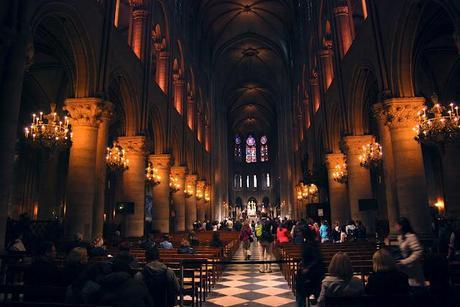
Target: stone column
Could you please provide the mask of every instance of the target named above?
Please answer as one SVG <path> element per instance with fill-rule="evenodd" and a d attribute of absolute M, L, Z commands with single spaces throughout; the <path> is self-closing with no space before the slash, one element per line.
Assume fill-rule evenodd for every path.
<path fill-rule="evenodd" d="M 2 32 L 0 35 L 0 58 L 2 70 L 1 74 L 0 93 L 0 143 L 2 147 L 0 154 L 0 188 L 0 235 L 0 250 L 4 250 L 4 245 L 8 212 L 8 207 L 13 180 L 15 150 L 22 91 L 24 76 L 24 72 L 27 66 L 28 53 L 31 53 L 30 59 L 33 55 L 33 47 L 27 16 L 30 14 L 24 14 L 27 10 L 22 7 L 20 12 L 16 16 L 20 18 L 20 23 L 24 26 L 18 27 L 16 22 L 9 26 L 4 23 Z"/>
<path fill-rule="evenodd" d="M 59 152 L 50 152 L 49 155 L 44 154 L 40 161 L 40 173 L 39 196 L 38 220 L 55 220 L 59 215 L 57 193 L 57 177 L 59 157 Z"/>
<path fill-rule="evenodd" d="M 126 156 L 129 161 L 128 169 L 123 172 L 123 201 L 134 202 L 134 214 L 125 215 L 123 228 L 125 237 L 140 237 L 144 235 L 145 198 L 145 170 L 146 166 L 145 153 L 145 136 L 126 136 L 118 138 L 118 143 L 126 150 Z"/>
<path fill-rule="evenodd" d="M 195 125 L 194 126 L 194 121 L 195 109 L 193 96 L 189 95 L 187 97 L 187 123 L 190 129 L 193 130 Z"/>
<path fill-rule="evenodd" d="M 143 53 L 144 50 L 146 33 L 147 29 L 146 30 L 147 25 L 146 24 L 148 19 L 149 13 L 145 8 L 144 1 L 142 0 L 130 0 L 130 4 L 132 8 L 132 19 L 131 42 L 131 47 L 136 55 L 139 59 L 144 60 L 145 56 Z"/>
<path fill-rule="evenodd" d="M 311 91 L 313 107 L 313 115 L 317 112 L 319 108 L 321 103 L 320 92 L 320 87 L 317 73 L 314 73 L 311 79 L 310 78 Z"/>
<path fill-rule="evenodd" d="M 337 164 L 345 164 L 345 155 L 341 153 L 333 153 L 331 154 L 326 154 L 325 157 L 328 175 L 329 195 L 329 199 L 331 214 L 331 225 L 336 221 L 340 221 L 342 224 L 347 222 L 350 218 L 350 207 L 348 202 L 347 187 L 347 183 L 340 183 L 333 180 L 333 173 Z"/>
<path fill-rule="evenodd" d="M 97 180 L 95 200 L 93 208 L 93 214 L 92 237 L 103 234 L 104 217 L 105 197 L 106 175 L 106 163 L 105 158 L 108 139 L 108 130 L 113 110 L 113 106 L 111 102 L 106 101 L 101 104 L 101 115 L 99 119 L 99 123 L 97 141 L 96 166 L 96 182 Z"/>
<path fill-rule="evenodd" d="M 370 234 L 374 228 L 375 224 L 373 220 L 370 220 L 369 215 L 365 212 L 360 212 L 359 207 L 359 199 L 369 199 L 373 198 L 371 183 L 370 172 L 368 169 L 360 166 L 359 155 L 361 154 L 362 146 L 374 142 L 374 137 L 370 135 L 364 135 L 360 136 L 350 136 L 344 137 L 344 140 L 346 148 L 348 174 L 348 201 L 349 199 L 351 218 L 354 220 L 361 220 L 366 226 Z"/>
<path fill-rule="evenodd" d="M 68 168 L 66 212 L 65 222 L 66 230 L 66 236 L 70 237 L 77 232 L 82 234 L 85 240 L 91 239 L 92 233 L 92 226 L 93 206 L 95 198 L 96 186 L 96 160 L 98 128 L 98 118 L 101 112 L 100 105 L 102 101 L 98 98 L 73 98 L 71 99 L 66 99 L 64 108 L 69 112 L 73 135 Z"/>
<path fill-rule="evenodd" d="M 322 70 L 323 87 L 324 91 L 325 93 L 334 79 L 333 56 L 332 46 L 328 45 L 322 50 L 319 53 Z"/>
<path fill-rule="evenodd" d="M 202 197 L 196 199 L 197 213 L 197 219 L 201 221 L 202 223 L 205 219 L 205 211 L 204 192 L 205 182 L 204 180 L 200 180 L 196 182 L 198 183 L 197 184 L 196 188 L 197 192 L 200 188 L 203 192 L 201 196 Z"/>
<path fill-rule="evenodd" d="M 411 222 L 416 232 L 423 233 L 431 233 L 430 218 L 426 190 L 425 174 L 422 153 L 420 144 L 414 138 L 414 133 L 413 128 L 417 122 L 417 113 L 424 105 L 425 99 L 420 97 L 413 97 L 409 98 L 393 98 L 384 101 L 384 105 L 387 116 L 391 134 L 392 146 L 395 174 L 395 179 L 400 215 L 408 218 Z"/>
<path fill-rule="evenodd" d="M 185 187 L 191 188 L 192 192 L 193 192 L 191 196 L 186 198 L 185 201 L 185 224 L 186 230 L 193 230 L 193 222 L 198 219 L 197 218 L 197 211 L 195 194 L 196 192 L 196 184 L 197 176 L 195 175 L 187 175 L 185 181 Z"/>
<path fill-rule="evenodd" d="M 170 203 L 170 177 L 169 179 L 170 171 L 171 154 L 157 154 L 155 155 L 149 155 L 149 160 L 158 171 L 158 173 L 161 179 L 159 184 L 153 187 L 152 194 L 152 226 L 153 230 L 165 233 L 169 233 Z"/>
<path fill-rule="evenodd" d="M 348 5 L 340 5 L 334 8 L 334 15 L 338 29 L 338 36 L 340 48 L 339 47 L 341 57 L 343 57 L 347 52 L 353 41 L 352 26 L 350 18 L 349 10 Z"/>
<path fill-rule="evenodd" d="M 448 143 L 450 144 L 445 144 L 444 151 L 442 154 L 442 163 L 443 167 L 442 171 L 443 175 L 443 182 L 445 201 L 445 205 L 446 213 L 448 217 L 456 217 L 460 216 L 460 190 L 457 177 L 460 173 L 460 148 L 459 144 L 453 143 Z"/>
<path fill-rule="evenodd" d="M 373 104 L 373 112 L 378 124 L 378 131 L 383 151 L 383 174 L 385 186 L 385 190 L 387 210 L 388 219 L 391 231 L 395 229 L 396 222 L 399 216 L 397 191 L 395 183 L 395 175 L 393 153 L 391 135 L 389 127 L 386 125 L 387 117 L 384 111 L 383 103 Z"/>
<path fill-rule="evenodd" d="M 185 186 L 185 176 L 186 168 L 183 166 L 175 166 L 171 168 L 171 175 L 177 179 L 180 186 L 180 189 L 176 192 L 172 193 L 172 198 L 174 206 L 176 221 L 175 230 L 180 232 L 185 231 L 185 205 L 186 207 L 184 190 Z"/>
<path fill-rule="evenodd" d="M 159 52 L 156 72 L 157 76 L 157 82 L 158 86 L 162 89 L 165 94 L 167 94 L 168 90 L 168 70 L 169 58 L 169 54 L 167 51 L 161 50 L 163 51 L 157 51 Z"/>
<path fill-rule="evenodd" d="M 178 80 L 174 80 L 173 84 L 174 88 L 174 104 L 175 108 L 179 114 L 183 114 L 183 110 L 184 106 L 183 103 L 185 92 L 185 82 L 181 79 L 176 79 Z"/>

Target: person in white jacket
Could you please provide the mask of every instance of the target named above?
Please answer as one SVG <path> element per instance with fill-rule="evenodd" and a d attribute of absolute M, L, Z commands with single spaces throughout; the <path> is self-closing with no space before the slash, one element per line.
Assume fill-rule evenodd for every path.
<path fill-rule="evenodd" d="M 409 276 L 409 285 L 412 287 L 423 287 L 424 283 L 423 264 L 422 265 L 423 255 L 423 249 L 416 236 L 408 219 L 404 217 L 399 217 L 396 227 L 399 233 L 398 238 L 399 247 L 403 258 L 398 263 L 399 269 Z"/>

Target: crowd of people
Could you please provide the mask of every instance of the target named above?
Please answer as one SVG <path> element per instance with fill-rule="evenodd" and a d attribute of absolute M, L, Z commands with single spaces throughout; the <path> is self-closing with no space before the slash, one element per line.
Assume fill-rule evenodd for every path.
<path fill-rule="evenodd" d="M 342 224 L 336 222 L 331 226 L 325 220 L 320 223 L 302 219 L 298 221 L 262 216 L 256 220 L 239 220 L 225 219 L 220 222 L 196 222 L 197 228 L 187 234 L 177 247 L 173 245 L 170 235 L 159 236 L 153 233 L 137 243 L 146 251 L 146 265 L 141 267 L 130 253 L 131 243 L 122 239 L 116 232 L 108 245 L 100 235 L 89 242 L 84 241 L 81 234 L 76 234 L 73 240 L 60 243 L 57 250 L 55 243 L 48 241 L 41 242 L 34 254 L 33 260 L 24 275 L 24 285 L 66 287 L 66 303 L 76 303 L 127 306 L 173 306 L 179 291 L 179 283 L 174 273 L 160 261 L 159 250 L 177 248 L 178 253 L 193 254 L 200 241 L 196 232 L 208 229 L 212 225 L 212 240 L 207 245 L 217 247 L 223 247 L 219 231 L 238 231 L 245 259 L 251 260 L 251 247 L 256 245 L 260 250 L 261 260 L 270 261 L 273 256 L 273 249 L 279 244 L 294 243 L 302 246 L 302 258 L 295 285 L 298 306 L 305 306 L 306 299 L 312 296 L 321 307 L 328 297 L 339 297 L 369 295 L 380 296 L 409 295 L 422 298 L 424 302 L 449 306 L 452 293 L 449 278 L 448 261 L 458 261 L 460 253 L 460 234 L 455 227 L 440 222 L 436 227 L 435 242 L 430 254 L 426 252 L 407 219 L 399 218 L 397 225 L 398 249 L 387 247 L 377 250 L 372 257 L 372 273 L 364 280 L 355 277 L 351 259 L 346 253 L 337 252 L 326 268 L 321 253 L 321 243 L 331 244 L 364 240 L 368 237 L 365 226 L 359 221 Z M 29 246 L 22 241 L 22 234 L 18 234 L 6 248 L 12 253 L 26 253 Z M 271 263 L 263 263 L 258 270 L 262 273 L 273 272 Z M 66 257 L 63 265 L 58 265 L 56 259 L 57 252 Z M 110 261 L 88 262 L 89 258 L 103 256 Z M 119 250 L 113 258 L 108 252 L 114 248 Z M 36 293 L 32 299 L 40 301 L 43 297 Z"/>

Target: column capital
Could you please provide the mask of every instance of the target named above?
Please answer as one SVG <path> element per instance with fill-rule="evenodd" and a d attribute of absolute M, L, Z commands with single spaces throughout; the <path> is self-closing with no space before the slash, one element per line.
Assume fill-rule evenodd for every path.
<path fill-rule="evenodd" d="M 348 5 L 339 5 L 335 7 L 333 11 L 335 16 L 345 15 L 349 15 L 349 10 Z"/>
<path fill-rule="evenodd" d="M 168 59 L 169 57 L 169 52 L 165 50 L 163 50 L 163 49 L 159 51 L 159 58 L 162 59 Z"/>
<path fill-rule="evenodd" d="M 145 155 L 146 150 L 145 149 L 145 140 L 146 142 L 145 136 L 122 136 L 117 138 L 117 140 L 122 147 L 126 150 L 128 156 L 131 154 L 138 154 Z"/>
<path fill-rule="evenodd" d="M 186 168 L 185 166 L 175 166 L 171 167 L 171 175 L 176 176 L 180 178 L 185 178 Z"/>
<path fill-rule="evenodd" d="M 371 143 L 375 141 L 375 137 L 372 135 L 363 135 L 359 136 L 347 136 L 343 138 L 343 140 L 345 147 L 345 151 L 347 155 L 357 155 L 361 154 L 362 146 Z"/>
<path fill-rule="evenodd" d="M 372 112 L 375 119 L 380 123 L 386 123 L 387 119 L 387 115 L 385 111 L 385 109 L 383 103 L 375 103 L 377 104 L 373 104 L 371 108 L 372 108 Z"/>
<path fill-rule="evenodd" d="M 173 74 L 173 84 L 176 86 L 180 87 L 180 86 L 184 87 L 185 86 L 185 82 L 181 77 L 179 74 Z"/>
<path fill-rule="evenodd" d="M 418 112 L 424 107 L 425 103 L 425 98 L 421 97 L 410 97 L 408 98 L 393 98 L 385 100 L 383 104 L 387 118 L 387 125 L 391 128 L 413 128 L 417 124 L 418 116 Z"/>
<path fill-rule="evenodd" d="M 98 120 L 100 116 L 102 111 L 101 107 L 102 101 L 100 98 L 90 97 L 85 98 L 69 98 L 65 99 L 64 104 L 64 110 L 68 112 L 70 116 L 70 120 L 72 125 L 77 126 L 83 126 L 98 127 Z"/>
<path fill-rule="evenodd" d="M 135 7 L 132 14 L 134 19 L 144 19 L 148 17 L 149 13 L 149 12 L 142 7 L 137 7 L 136 9 Z"/>
<path fill-rule="evenodd" d="M 195 185 L 195 184 L 197 180 L 197 175 L 195 174 L 189 174 L 184 178 L 186 178 L 186 182 L 189 184 Z"/>
<path fill-rule="evenodd" d="M 114 106 L 112 102 L 108 101 L 104 101 L 100 103 L 100 110 L 101 108 L 100 119 L 102 121 L 109 121 L 113 118 L 114 114 Z"/>
<path fill-rule="evenodd" d="M 333 153 L 329 154 L 326 154 L 325 156 L 325 160 L 327 168 L 328 169 L 335 169 L 335 167 L 337 164 L 341 164 L 345 163 L 346 159 L 346 156 L 342 153 Z"/>
<path fill-rule="evenodd" d="M 171 159 L 171 155 L 169 154 L 153 154 L 148 156 L 149 161 L 153 163 L 154 167 L 161 169 L 169 169 L 170 167 Z"/>

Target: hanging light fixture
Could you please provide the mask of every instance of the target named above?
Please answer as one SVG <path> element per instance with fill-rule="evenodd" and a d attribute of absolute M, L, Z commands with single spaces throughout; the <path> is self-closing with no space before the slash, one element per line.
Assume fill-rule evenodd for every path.
<path fill-rule="evenodd" d="M 158 173 L 158 169 L 154 167 L 153 166 L 152 162 L 148 162 L 148 165 L 145 171 L 146 171 L 145 178 L 147 183 L 152 185 L 155 186 L 161 183 L 161 177 Z"/>
<path fill-rule="evenodd" d="M 204 192 L 203 189 L 201 185 L 197 185 L 196 190 L 196 198 L 197 200 L 201 200 L 202 199 L 204 195 L 203 196 Z"/>
<path fill-rule="evenodd" d="M 126 157 L 126 153 L 125 150 L 118 142 L 114 141 L 112 147 L 107 147 L 106 152 L 106 162 L 110 169 L 114 171 L 124 171 L 128 169 L 129 167 L 129 161 Z"/>
<path fill-rule="evenodd" d="M 303 199 L 302 192 L 303 183 L 299 183 L 296 187 L 297 200 L 299 200 L 299 201 Z"/>
<path fill-rule="evenodd" d="M 432 99 L 433 107 L 429 108 L 425 107 L 418 112 L 418 122 L 414 129 L 416 133 L 415 139 L 421 143 L 441 143 L 453 141 L 460 136 L 460 124 L 459 107 L 453 102 L 449 104 L 449 107 L 442 106 L 439 102 L 436 94 L 434 94 L 431 99 Z"/>
<path fill-rule="evenodd" d="M 172 193 L 176 193 L 177 192 L 181 189 L 181 184 L 180 186 L 179 179 L 178 180 L 177 176 L 173 176 L 171 173 L 170 178 L 170 189 Z"/>
<path fill-rule="evenodd" d="M 45 116 L 42 112 L 32 114 L 32 122 L 24 129 L 26 141 L 33 146 L 41 147 L 47 149 L 52 149 L 61 150 L 69 148 L 72 143 L 72 137 L 71 126 L 69 122 L 69 118 L 65 116 L 62 120 L 56 112 L 56 105 L 51 103 L 51 112 Z"/>
<path fill-rule="evenodd" d="M 382 147 L 379 143 L 375 142 L 374 142 L 362 146 L 361 154 L 360 154 L 359 158 L 361 167 L 367 168 L 374 167 L 378 166 L 381 162 L 383 157 L 383 152 Z"/>
<path fill-rule="evenodd" d="M 337 164 L 336 164 L 335 168 L 332 174 L 332 176 L 333 180 L 341 184 L 343 184 L 347 182 L 348 178 L 347 168 L 347 164 L 345 163 L 339 163 Z"/>
<path fill-rule="evenodd" d="M 204 200 L 207 202 L 211 201 L 210 200 L 210 190 L 209 192 L 210 188 L 209 185 L 206 185 L 205 187 L 204 196 Z"/>
<path fill-rule="evenodd" d="M 188 182 L 185 186 L 184 191 L 185 197 L 188 198 L 192 197 L 194 194 L 194 192 L 193 185 L 189 183 Z"/>

